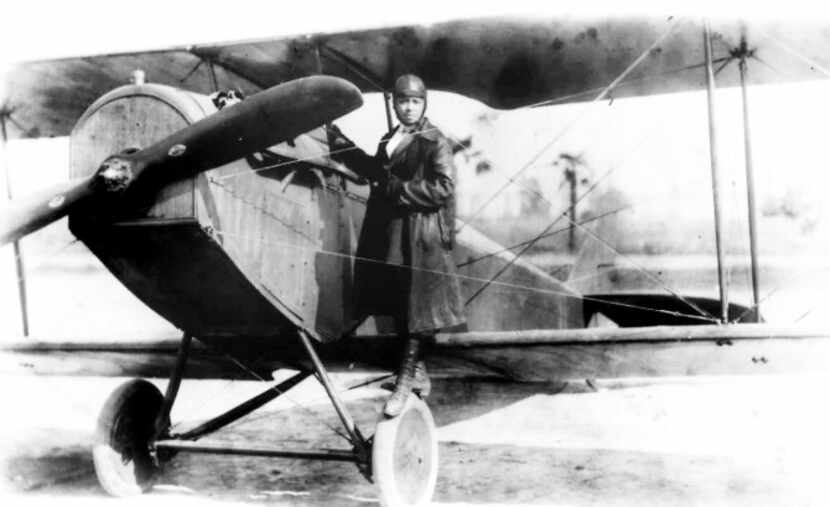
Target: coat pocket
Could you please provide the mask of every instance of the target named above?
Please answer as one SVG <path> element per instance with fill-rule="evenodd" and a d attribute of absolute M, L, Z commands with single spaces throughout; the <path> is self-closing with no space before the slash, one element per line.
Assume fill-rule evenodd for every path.
<path fill-rule="evenodd" d="M 445 249 L 452 249 L 453 243 L 453 232 L 446 223 L 443 212 L 440 210 L 434 214 L 437 216 L 437 222 L 441 244 Z"/>
<path fill-rule="evenodd" d="M 419 213 L 415 215 L 417 224 L 416 229 L 417 233 L 416 240 L 424 251 L 430 251 L 439 247 L 442 243 L 442 237 L 440 223 L 439 213 L 434 212 L 432 213 Z"/>

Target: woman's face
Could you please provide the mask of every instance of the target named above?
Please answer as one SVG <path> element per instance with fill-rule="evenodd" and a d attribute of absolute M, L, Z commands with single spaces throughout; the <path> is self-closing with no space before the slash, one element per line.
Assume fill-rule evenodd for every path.
<path fill-rule="evenodd" d="M 403 125 L 408 127 L 417 123 L 423 115 L 425 107 L 425 99 L 418 97 L 411 97 L 403 96 L 394 98 L 394 107 L 397 118 Z"/>

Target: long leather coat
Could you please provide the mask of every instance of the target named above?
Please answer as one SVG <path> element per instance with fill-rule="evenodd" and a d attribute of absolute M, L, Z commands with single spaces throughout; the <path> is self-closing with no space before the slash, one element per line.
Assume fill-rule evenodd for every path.
<path fill-rule="evenodd" d="M 389 157 L 386 146 L 394 131 L 388 133 L 381 139 L 376 155 L 371 157 L 357 150 L 344 160 L 357 172 L 371 181 L 372 187 L 359 240 L 355 270 L 357 306 L 361 315 L 392 315 L 405 320 L 409 333 L 424 333 L 459 325 L 464 322 L 464 308 L 454 262 L 452 258 L 454 218 L 454 168 L 451 149 L 447 138 L 424 117 L 413 134 L 405 136 Z"/>

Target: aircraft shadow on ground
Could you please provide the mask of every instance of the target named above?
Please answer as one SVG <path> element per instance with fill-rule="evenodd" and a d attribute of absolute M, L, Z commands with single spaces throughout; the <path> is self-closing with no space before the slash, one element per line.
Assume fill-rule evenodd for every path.
<path fill-rule="evenodd" d="M 46 493 L 53 492 L 62 494 L 85 493 L 92 491 L 100 491 L 94 469 L 91 451 L 89 445 L 68 444 L 64 447 L 52 447 L 48 454 L 30 455 L 22 450 L 5 457 L 3 465 L 3 480 L 11 491 Z M 66 434 L 66 441 L 71 442 L 76 435 Z"/>

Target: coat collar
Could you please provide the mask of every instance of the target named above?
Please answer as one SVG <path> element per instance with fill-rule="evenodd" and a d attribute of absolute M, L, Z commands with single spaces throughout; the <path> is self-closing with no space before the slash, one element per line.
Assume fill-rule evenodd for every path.
<path fill-rule="evenodd" d="M 427 117 L 423 117 L 418 124 L 415 129 L 417 136 L 423 137 L 435 141 L 439 138 L 441 134 L 435 126 L 429 121 Z M 401 126 L 398 125 L 383 135 L 380 142 L 387 142 Z"/>
<path fill-rule="evenodd" d="M 415 129 L 416 134 L 410 136 L 406 136 L 396 147 L 392 154 L 387 157 L 390 162 L 399 159 L 402 154 L 405 153 L 407 147 L 411 144 L 414 139 L 419 137 L 433 141 L 437 141 L 441 135 L 440 131 L 425 117 L 419 122 Z M 399 129 L 400 124 L 393 129 L 385 134 L 381 140 L 381 148 L 383 153 L 386 154 L 386 145 L 391 138 Z"/>
<path fill-rule="evenodd" d="M 429 121 L 427 117 L 423 117 L 419 123 L 416 130 L 418 132 L 417 136 L 433 141 L 437 141 L 441 134 L 437 128 Z"/>
<path fill-rule="evenodd" d="M 388 157 L 390 161 L 395 161 L 399 159 L 413 141 L 415 139 L 415 135 L 404 135 L 393 151 Z M 393 136 L 399 131 L 399 127 L 393 131 Z"/>

